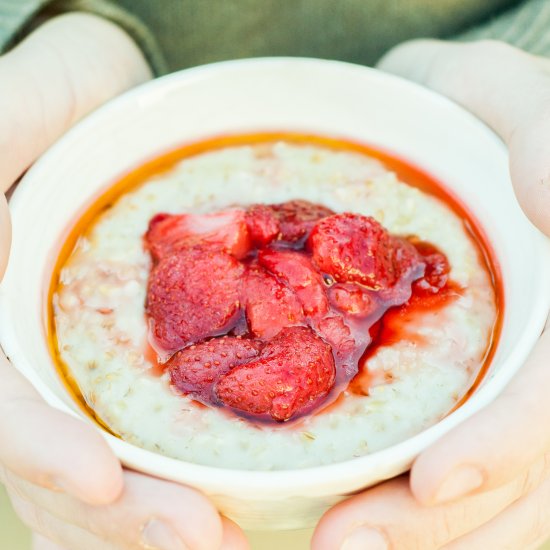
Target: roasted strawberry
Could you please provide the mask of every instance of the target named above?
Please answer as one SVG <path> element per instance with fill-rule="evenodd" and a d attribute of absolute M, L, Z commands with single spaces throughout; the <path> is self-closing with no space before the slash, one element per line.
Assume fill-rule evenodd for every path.
<path fill-rule="evenodd" d="M 253 415 L 268 415 L 276 421 L 285 421 L 312 408 L 319 399 L 327 394 L 333 386 L 335 378 L 335 363 L 330 346 L 306 327 L 292 327 L 281 330 L 278 335 L 265 345 L 258 358 L 248 363 L 236 367 L 220 378 L 215 390 L 220 401 L 224 404 L 240 411 Z"/>
<path fill-rule="evenodd" d="M 338 356 L 343 357 L 352 353 L 356 349 L 357 345 L 350 328 L 345 322 L 341 315 L 333 314 L 322 319 L 315 324 L 315 329 L 322 338 L 331 345 Z"/>
<path fill-rule="evenodd" d="M 328 289 L 328 293 L 331 303 L 346 314 L 356 317 L 366 317 L 377 312 L 380 308 L 375 292 L 369 291 L 357 285 L 350 283 L 338 283 L 333 285 Z"/>
<path fill-rule="evenodd" d="M 197 246 L 164 258 L 153 268 L 149 280 L 146 309 L 149 319 L 151 344 L 163 356 L 174 352 L 187 345 L 202 339 L 229 331 L 238 320 L 241 279 L 244 269 L 238 261 L 227 253 Z"/>
<path fill-rule="evenodd" d="M 299 325 L 304 323 L 302 308 L 295 293 L 273 275 L 264 270 L 259 264 L 252 264 L 248 269 L 244 278 L 242 289 L 242 298 L 250 331 L 257 337 L 269 340 L 285 327 Z"/>
<path fill-rule="evenodd" d="M 318 317 L 325 314 L 328 310 L 328 302 L 325 292 L 325 286 L 320 275 L 306 255 L 300 252 L 287 250 L 280 250 L 264 249 L 259 252 L 258 259 L 259 263 L 285 283 L 295 292 L 302 306 L 304 314 L 309 317 Z"/>
<path fill-rule="evenodd" d="M 421 298 L 422 303 L 439 299 L 447 284 L 450 268 L 446 257 L 436 248 L 415 238 L 390 235 L 375 219 L 355 214 L 334 214 L 326 207 L 299 200 L 279 204 L 253 205 L 245 210 L 233 209 L 203 216 L 158 214 L 151 221 L 144 241 L 154 260 L 149 282 L 146 310 L 149 317 L 150 339 L 170 375 L 172 383 L 179 391 L 207 404 L 215 406 L 225 405 L 259 420 L 285 421 L 313 411 L 331 390 L 337 376 L 339 388 L 354 378 L 367 349 L 385 328 L 387 310 Z"/>
<path fill-rule="evenodd" d="M 373 218 L 355 214 L 346 213 L 328 217 L 317 223 L 308 240 L 308 247 L 312 250 L 314 262 L 322 272 L 329 273 L 337 282 L 356 282 L 370 289 L 376 290 L 392 286 L 396 280 L 396 274 L 393 259 L 393 249 L 391 235 Z"/>
<path fill-rule="evenodd" d="M 275 240 L 280 240 L 292 243 L 302 240 L 308 235 L 316 222 L 322 218 L 334 214 L 331 210 L 325 207 L 302 200 L 294 200 L 278 204 L 264 205 L 260 204 L 249 207 L 246 214 L 246 221 L 252 242 L 258 246 L 263 247 Z"/>
<path fill-rule="evenodd" d="M 438 293 L 447 283 L 450 271 L 450 266 L 448 262 L 447 257 L 431 244 L 419 241 L 414 243 L 425 264 L 425 271 L 424 276 L 415 282 L 414 287 L 416 295 L 428 295 Z"/>
<path fill-rule="evenodd" d="M 210 391 L 221 375 L 226 373 L 236 366 L 247 362 L 258 355 L 261 345 L 256 341 L 235 337 L 224 336 L 184 348 L 171 357 L 165 366 L 170 375 L 172 384 L 181 392 L 210 403 L 214 400 Z"/>
<path fill-rule="evenodd" d="M 280 226 L 280 238 L 285 241 L 292 242 L 299 241 L 307 236 L 317 221 L 327 216 L 331 216 L 334 212 L 324 206 L 316 204 L 303 200 L 292 200 L 278 204 L 274 204 L 270 206 L 279 222 Z"/>
<path fill-rule="evenodd" d="M 275 215 L 273 210 L 270 206 L 261 204 L 251 206 L 246 212 L 245 218 L 251 241 L 255 246 L 262 247 L 267 245 L 278 237 L 280 232 L 280 227 L 279 222 Z"/>
<path fill-rule="evenodd" d="M 249 252 L 251 245 L 243 209 L 234 209 L 204 215 L 186 214 L 179 215 L 159 214 L 150 220 L 149 228 L 145 236 L 145 244 L 155 261 L 184 248 L 188 248 L 198 244 L 210 244 L 214 248 L 225 251 L 237 258 L 242 258 Z"/>
<path fill-rule="evenodd" d="M 423 275 L 425 270 L 425 261 L 415 245 L 405 238 L 399 237 L 392 237 L 393 257 L 394 268 L 398 278 L 408 280 L 409 282 L 417 279 Z"/>
<path fill-rule="evenodd" d="M 424 275 L 425 269 L 425 263 L 414 245 L 408 240 L 404 238 L 392 236 L 393 257 L 393 264 L 396 277 L 396 281 L 392 287 L 382 288 L 377 294 L 381 301 L 387 308 L 404 304 L 410 299 L 413 291 L 413 283 Z"/>

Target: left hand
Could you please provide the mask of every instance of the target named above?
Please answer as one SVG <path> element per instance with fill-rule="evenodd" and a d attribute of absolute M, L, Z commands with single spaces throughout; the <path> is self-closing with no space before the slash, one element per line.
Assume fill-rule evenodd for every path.
<path fill-rule="evenodd" d="M 100 434 L 90 425 L 47 405 L 33 387 L 9 362 L 0 349 L 0 483 L 4 483 L 15 511 L 25 524 L 42 537 L 35 537 L 34 549 L 51 550 L 167 549 L 184 548 L 190 550 L 246 549 L 248 545 L 239 527 L 221 516 L 207 498 L 194 489 L 123 468 Z M 150 78 L 151 73 L 138 47 L 124 31 L 112 23 L 93 15 L 81 13 L 70 13 L 53 18 L 36 29 L 14 49 L 0 58 L 0 282 L 7 262 L 10 245 L 9 213 L 3 193 L 37 157 L 83 116 L 109 99 Z"/>
<path fill-rule="evenodd" d="M 386 482 L 338 505 L 324 515 L 315 532 L 312 543 L 313 550 L 429 550 L 443 548 L 447 550 L 534 550 L 550 536 L 550 328 L 549 324 L 524 367 L 497 400 L 439 440 L 414 462 L 410 474 Z M 511 175 L 518 200 L 533 223 L 550 236 L 550 61 L 532 56 L 502 43 L 486 41 L 468 44 L 457 44 L 434 41 L 416 41 L 397 47 L 383 58 L 379 68 L 417 81 L 457 101 L 493 128 L 509 146 Z"/>

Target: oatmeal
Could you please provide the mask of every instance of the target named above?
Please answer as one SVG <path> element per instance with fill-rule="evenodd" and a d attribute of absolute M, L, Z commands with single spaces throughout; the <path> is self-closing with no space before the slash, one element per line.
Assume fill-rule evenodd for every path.
<path fill-rule="evenodd" d="M 485 360 L 497 317 L 495 290 L 482 253 L 463 221 L 444 201 L 402 182 L 379 161 L 357 152 L 283 141 L 226 147 L 187 158 L 125 193 L 95 219 L 61 269 L 54 299 L 54 315 L 59 356 L 91 410 L 109 429 L 130 443 L 179 459 L 226 468 L 257 469 L 288 469 L 331 463 L 370 453 L 410 437 L 438 421 L 458 403 L 474 382 Z"/>

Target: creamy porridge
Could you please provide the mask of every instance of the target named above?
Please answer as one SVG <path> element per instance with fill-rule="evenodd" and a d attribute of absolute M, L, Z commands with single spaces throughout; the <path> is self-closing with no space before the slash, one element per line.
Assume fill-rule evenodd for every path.
<path fill-rule="evenodd" d="M 336 150 L 314 143 L 295 143 L 291 140 L 229 146 L 185 158 L 126 192 L 96 216 L 61 267 L 53 301 L 56 341 L 60 362 L 97 418 L 116 434 L 130 443 L 179 459 L 218 467 L 261 470 L 299 468 L 336 462 L 370 453 L 406 439 L 438 421 L 459 403 L 477 379 L 492 345 L 498 317 L 498 294 L 479 245 L 453 207 L 434 196 L 402 182 L 378 160 L 350 150 Z M 386 306 L 360 315 L 349 305 L 347 319 L 366 328 L 363 344 L 342 359 L 323 318 L 307 312 L 303 295 L 311 286 L 291 286 L 273 266 L 281 259 L 302 262 L 292 246 L 273 241 L 244 264 L 253 229 L 248 221 L 246 251 L 235 245 L 220 264 L 220 256 L 179 255 L 187 276 L 202 285 L 210 277 L 226 290 L 233 273 L 248 273 L 244 286 L 248 297 L 239 314 L 239 297 L 235 297 L 236 310 L 219 322 L 219 332 L 199 333 L 211 310 L 183 311 L 187 331 L 167 334 L 164 325 L 176 314 L 165 306 L 166 279 L 179 269 L 174 263 L 162 268 L 164 251 L 151 236 L 158 226 L 165 232 L 174 215 L 192 213 L 195 217 L 183 218 L 188 230 L 207 238 L 211 229 L 249 219 L 252 205 L 280 204 L 295 200 L 320 208 L 306 231 L 291 242 L 306 241 L 307 262 L 313 262 L 325 278 L 323 299 L 336 311 L 359 287 L 362 299 Z M 231 377 L 203 391 L 185 389 L 191 380 L 182 369 L 195 361 L 194 345 L 201 334 L 218 341 L 229 327 L 229 343 L 239 340 L 237 354 L 263 369 L 274 353 L 263 346 L 276 346 L 279 338 L 297 356 L 318 348 L 312 391 L 304 398 L 299 396 L 264 409 L 252 409 L 231 391 L 242 385 L 237 373 L 251 373 L 232 362 Z M 450 268 L 444 279 L 445 287 L 410 298 L 411 284 L 423 274 L 412 269 L 386 283 L 370 281 L 371 271 L 358 278 L 340 278 L 336 269 L 334 231 L 367 223 L 367 231 L 380 231 L 378 221 L 399 245 L 401 259 L 413 249 L 444 258 Z M 290 315 L 282 332 L 270 300 L 249 298 L 252 291 L 265 283 L 257 280 L 257 269 L 278 273 L 277 283 L 298 305 L 299 317 Z M 255 386 L 245 387 L 243 399 L 251 401 Z M 375 264 L 374 272 L 387 276 L 384 265 Z M 330 341 L 335 358 L 325 353 Z M 357 347 L 361 338 L 357 327 L 354 334 Z M 195 222 L 209 227 L 193 230 Z M 406 292 L 394 291 L 401 283 Z M 178 362 L 176 370 L 165 368 Z M 361 261 L 372 254 L 367 249 Z"/>

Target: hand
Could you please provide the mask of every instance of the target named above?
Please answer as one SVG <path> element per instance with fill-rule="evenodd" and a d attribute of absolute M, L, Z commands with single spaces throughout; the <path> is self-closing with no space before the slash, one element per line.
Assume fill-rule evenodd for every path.
<path fill-rule="evenodd" d="M 550 536 L 550 401 L 550 332 L 548 326 L 526 364 L 504 392 L 496 401 L 449 433 L 420 456 L 413 465 L 410 475 L 391 480 L 337 505 L 325 515 L 317 527 L 312 544 L 314 550 L 354 549 L 375 550 L 429 550 L 443 548 L 447 550 L 534 550 Z M 550 236 L 550 61 L 532 56 L 504 44 L 495 42 L 456 44 L 433 41 L 415 41 L 393 49 L 381 62 L 381 68 L 417 81 L 457 101 L 491 126 L 509 146 L 511 175 L 518 200 L 531 220 Z"/>
<path fill-rule="evenodd" d="M 9 363 L 0 352 L 0 480 L 5 483 L 16 512 L 29 527 L 52 541 L 38 543 L 51 549 L 105 550 L 127 548 L 210 550 L 221 548 L 241 549 L 248 547 L 240 530 L 228 520 L 222 519 L 207 499 L 192 489 L 137 473 L 124 470 L 101 436 L 87 424 L 47 406 L 31 386 Z M 57 18 L 42 26 L 13 51 L 0 59 L 0 104 L 3 108 L 0 118 L 0 191 L 5 191 L 38 156 L 79 118 L 109 98 L 149 78 L 151 74 L 138 48 L 119 27 L 93 16 L 73 14 Z M 0 280 L 7 261 L 10 238 L 8 213 L 4 195 L 0 192 Z"/>

